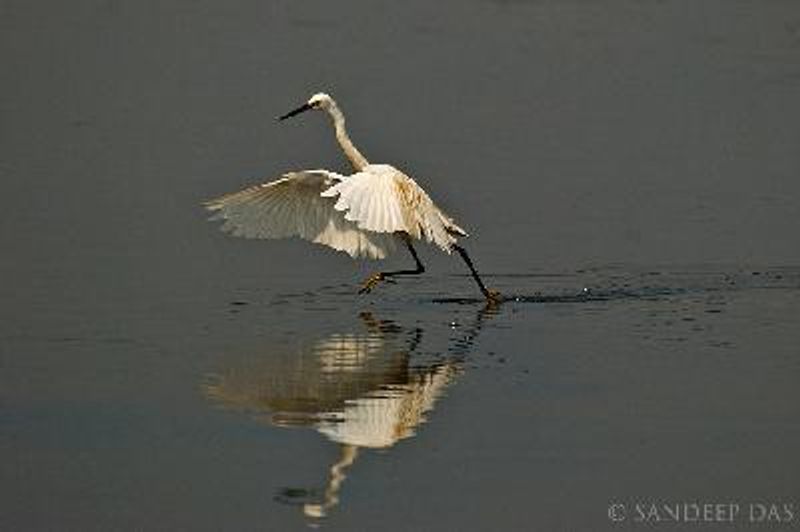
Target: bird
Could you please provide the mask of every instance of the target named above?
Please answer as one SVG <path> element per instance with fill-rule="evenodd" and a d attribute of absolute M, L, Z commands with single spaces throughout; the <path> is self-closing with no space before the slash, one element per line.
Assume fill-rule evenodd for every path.
<path fill-rule="evenodd" d="M 353 330 L 349 329 L 297 344 L 291 349 L 277 349 L 271 344 L 245 358 L 242 363 L 207 375 L 202 387 L 208 399 L 232 411 L 241 410 L 259 421 L 286 428 L 310 427 L 339 446 L 339 456 L 329 468 L 325 488 L 282 488 L 274 499 L 278 502 L 300 506 L 307 517 L 323 518 L 339 504 L 342 485 L 362 450 L 377 449 L 387 451 L 400 441 L 413 437 L 446 392 L 467 369 L 469 355 L 487 321 L 497 315 L 500 306 L 487 304 L 477 312 L 472 320 L 466 320 L 452 333 L 446 355 L 428 360 L 418 357 L 424 346 L 425 329 L 417 324 L 410 328 L 392 320 L 381 319 L 369 312 L 360 312 L 358 316 L 363 327 Z"/>
<path fill-rule="evenodd" d="M 345 126 L 345 117 L 336 101 L 328 94 L 320 92 L 312 95 L 307 102 L 277 118 L 283 121 L 308 111 L 317 110 L 325 112 L 332 121 L 336 139 L 354 171 L 347 175 L 323 169 L 291 171 L 272 181 L 259 184 L 209 200 L 203 206 L 213 213 L 210 220 L 223 220 L 222 230 L 239 237 L 269 239 L 297 237 L 344 252 L 354 258 L 384 259 L 399 246 L 407 249 L 415 263 L 415 268 L 393 271 L 380 271 L 370 276 L 362 284 L 359 293 L 370 293 L 380 282 L 395 282 L 394 277 L 424 274 L 425 268 L 413 244 L 416 240 L 433 244 L 449 255 L 455 252 L 462 258 L 483 296 L 491 303 L 501 302 L 500 292 L 487 288 L 464 247 L 459 244 L 459 239 L 468 236 L 467 232 L 433 202 L 429 195 L 410 177 L 390 164 L 371 164 L 352 142 Z"/>

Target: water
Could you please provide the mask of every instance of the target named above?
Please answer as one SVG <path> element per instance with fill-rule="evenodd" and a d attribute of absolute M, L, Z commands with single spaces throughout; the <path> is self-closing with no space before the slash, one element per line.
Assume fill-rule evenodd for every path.
<path fill-rule="evenodd" d="M 797 97 L 800 11 L 796 3 L 667 2 L 474 2 L 415 6 L 269 2 L 139 4 L 6 2 L 2 8 L 2 114 L 0 167 L 6 221 L 0 229 L 0 528 L 7 530 L 304 529 L 363 530 L 634 529 L 637 523 L 611 523 L 610 504 L 761 502 L 800 506 L 797 476 L 800 277 Z M 319 89 L 333 93 L 348 116 L 352 137 L 369 159 L 396 164 L 413 176 L 473 235 L 465 244 L 489 284 L 507 297 L 501 305 L 486 307 L 458 259 L 421 247 L 427 273 L 358 297 L 357 286 L 375 267 L 302 242 L 254 242 L 230 238 L 205 221 L 200 201 L 293 168 L 345 169 L 324 118 L 310 114 L 280 125 L 272 120 Z M 385 267 L 407 265 L 402 255 Z"/>

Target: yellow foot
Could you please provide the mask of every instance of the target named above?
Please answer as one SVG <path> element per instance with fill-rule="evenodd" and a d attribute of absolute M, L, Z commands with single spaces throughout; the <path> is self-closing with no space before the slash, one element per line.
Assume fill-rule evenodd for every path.
<path fill-rule="evenodd" d="M 489 289 L 487 295 L 486 293 L 487 305 L 496 305 L 502 303 L 504 299 L 502 295 L 499 291 Z"/>
<path fill-rule="evenodd" d="M 372 275 L 365 281 L 358 293 L 363 294 L 371 292 L 373 288 L 383 281 L 387 279 L 384 274 L 379 272 Z"/>

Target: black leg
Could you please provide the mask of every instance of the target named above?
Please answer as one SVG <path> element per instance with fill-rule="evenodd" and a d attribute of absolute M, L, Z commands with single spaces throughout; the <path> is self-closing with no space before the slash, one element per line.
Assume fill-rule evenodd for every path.
<path fill-rule="evenodd" d="M 475 268 L 465 249 L 457 245 L 453 245 L 453 249 L 457 251 L 468 267 L 473 277 L 482 293 L 489 303 L 497 303 L 501 301 L 502 297 L 500 293 L 496 291 L 487 289 Z"/>
<path fill-rule="evenodd" d="M 416 268 L 412 270 L 402 270 L 387 272 L 379 272 L 369 277 L 359 291 L 361 294 L 370 292 L 380 281 L 390 281 L 392 277 L 403 275 L 418 275 L 425 272 L 425 268 L 418 257 L 417 253 L 410 240 L 406 237 L 404 241 L 410 253 L 414 259 L 416 264 Z"/>

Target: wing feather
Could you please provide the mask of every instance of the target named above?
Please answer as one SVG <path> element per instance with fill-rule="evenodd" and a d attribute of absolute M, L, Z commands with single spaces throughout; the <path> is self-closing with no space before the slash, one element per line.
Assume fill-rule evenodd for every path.
<path fill-rule="evenodd" d="M 298 237 L 345 252 L 354 257 L 383 258 L 395 247 L 392 235 L 372 232 L 347 219 L 344 212 L 335 208 L 335 199 L 321 195 L 326 189 L 348 178 L 341 175 L 323 170 L 311 170 L 288 173 L 278 180 L 253 186 L 206 202 L 205 207 L 214 213 L 211 220 L 224 220 L 222 229 L 236 236 L 247 238 L 274 238 Z"/>
<path fill-rule="evenodd" d="M 355 223 L 361 229 L 381 234 L 385 233 L 404 232 L 416 239 L 422 239 L 435 244 L 449 253 L 458 236 L 467 236 L 466 232 L 434 204 L 425 191 L 410 178 L 398 170 L 388 165 L 369 165 L 361 171 L 337 182 L 321 194 L 325 197 L 337 198 L 334 208 L 338 211 L 346 211 L 345 219 Z"/>

